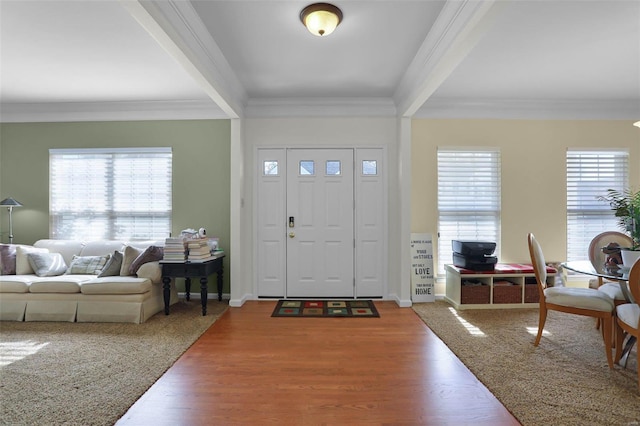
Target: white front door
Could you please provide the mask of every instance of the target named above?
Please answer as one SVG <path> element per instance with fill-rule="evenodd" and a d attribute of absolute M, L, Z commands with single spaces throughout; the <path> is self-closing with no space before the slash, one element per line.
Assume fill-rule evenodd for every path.
<path fill-rule="evenodd" d="M 286 297 L 354 297 L 354 179 L 353 174 L 354 162 L 352 149 L 287 149 L 287 202 Z"/>

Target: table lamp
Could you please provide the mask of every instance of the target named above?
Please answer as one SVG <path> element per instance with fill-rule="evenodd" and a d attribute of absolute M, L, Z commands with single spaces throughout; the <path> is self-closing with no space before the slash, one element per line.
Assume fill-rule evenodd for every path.
<path fill-rule="evenodd" d="M 11 197 L 8 197 L 1 201 L 0 202 L 0 206 L 6 206 L 9 212 L 9 232 L 10 244 L 14 243 L 13 242 L 13 238 L 12 213 L 12 209 L 15 207 L 20 207 L 23 205 Z"/>

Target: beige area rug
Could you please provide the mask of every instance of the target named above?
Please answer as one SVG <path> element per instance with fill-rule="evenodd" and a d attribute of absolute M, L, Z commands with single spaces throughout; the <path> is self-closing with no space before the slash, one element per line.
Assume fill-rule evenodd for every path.
<path fill-rule="evenodd" d="M 34 322 L 0 322 L 0 425 L 113 425 L 128 409 L 214 322 L 229 307 L 226 302 L 208 301 L 207 315 L 202 317 L 200 300 L 181 301 L 171 307 L 170 316 L 160 312 L 142 324 Z"/>
<path fill-rule="evenodd" d="M 549 312 L 543 337 L 538 347 L 533 346 L 538 320 L 538 309 L 476 310 L 456 311 L 444 300 L 433 303 L 414 304 L 413 308 L 420 317 L 445 343 L 478 378 L 512 413 L 524 425 L 640 425 L 640 393 L 638 389 L 636 355 L 634 350 L 625 369 L 617 365 L 612 371 L 608 367 L 602 341 L 593 319 L 556 312 Z"/>

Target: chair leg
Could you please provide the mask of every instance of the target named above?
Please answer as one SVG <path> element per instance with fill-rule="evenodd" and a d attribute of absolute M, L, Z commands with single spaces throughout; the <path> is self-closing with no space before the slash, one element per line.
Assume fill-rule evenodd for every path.
<path fill-rule="evenodd" d="M 534 344 L 534 346 L 538 346 L 541 339 L 541 338 L 546 320 L 547 314 L 547 309 L 541 305 L 539 309 L 539 322 L 538 331 Z"/>
<path fill-rule="evenodd" d="M 615 317 L 612 320 L 612 326 L 611 335 L 612 337 L 610 342 L 611 346 L 611 348 L 615 348 L 616 337 L 615 328 L 617 324 Z M 604 330 L 600 329 L 601 334 L 604 340 Z M 598 318 L 598 322 L 602 323 L 602 319 Z"/>
<path fill-rule="evenodd" d="M 602 319 L 602 327 L 603 331 L 604 343 L 607 359 L 608 364 L 610 369 L 613 369 L 613 360 L 611 347 L 612 343 L 612 321 L 613 317 L 612 316 Z"/>
<path fill-rule="evenodd" d="M 602 277 L 598 277 L 598 281 L 597 288 L 598 288 L 604 284 L 603 279 Z M 601 325 L 601 321 L 602 322 L 600 318 L 596 318 L 596 329 L 599 329 Z"/>
<path fill-rule="evenodd" d="M 637 355 L 637 366 L 639 366 L 638 369 L 638 385 L 640 389 L 640 346 L 638 347 L 636 347 Z M 640 343 L 637 343 L 637 345 L 640 345 Z"/>
<path fill-rule="evenodd" d="M 622 355 L 624 338 L 624 331 L 619 325 L 616 320 L 615 335 L 615 363 L 619 363 L 620 360 Z"/>

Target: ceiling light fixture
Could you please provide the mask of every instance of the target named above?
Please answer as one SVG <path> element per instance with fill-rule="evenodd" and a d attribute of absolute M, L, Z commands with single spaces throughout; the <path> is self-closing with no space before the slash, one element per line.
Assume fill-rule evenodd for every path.
<path fill-rule="evenodd" d="M 317 36 L 325 36 L 331 34 L 340 23 L 343 17 L 342 12 L 339 8 L 331 4 L 325 3 L 316 3 L 308 6 L 303 9 L 300 14 L 300 19 L 307 29 L 313 34 Z"/>

